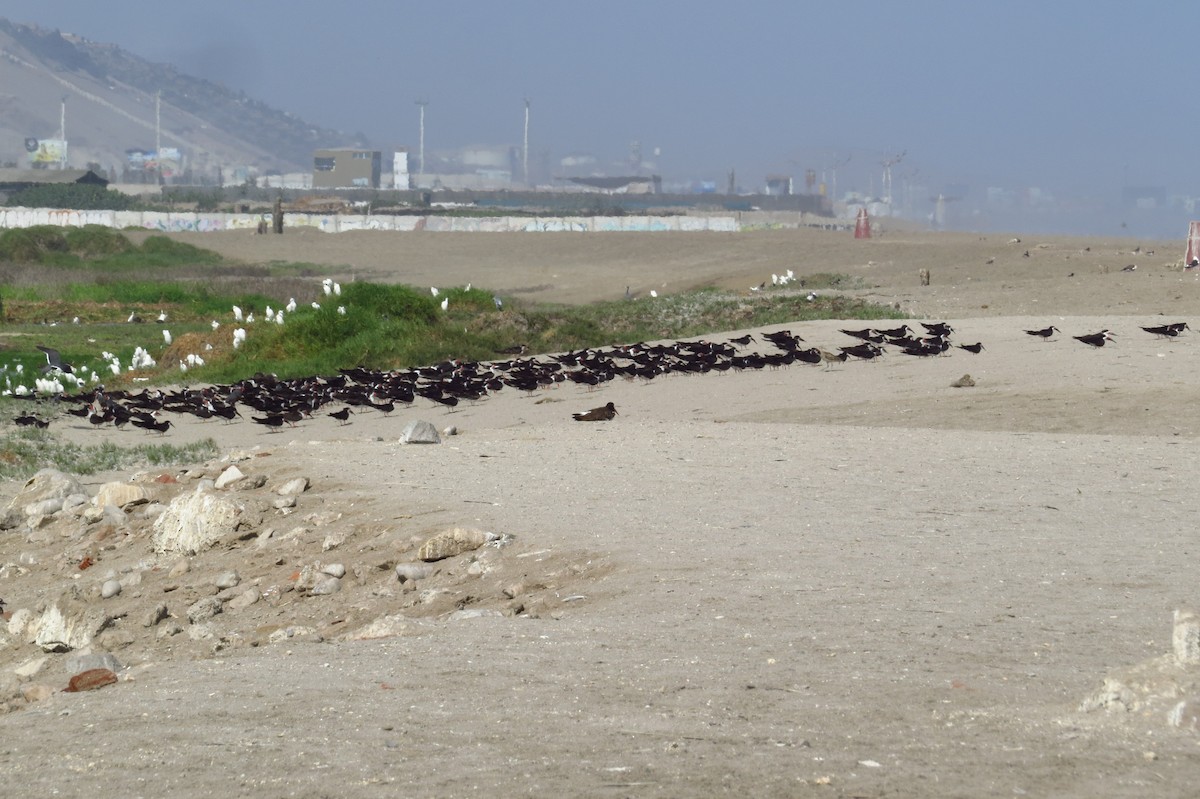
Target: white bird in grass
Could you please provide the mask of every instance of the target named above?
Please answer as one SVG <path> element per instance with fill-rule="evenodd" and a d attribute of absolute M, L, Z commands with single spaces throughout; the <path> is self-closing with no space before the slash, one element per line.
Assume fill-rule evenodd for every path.
<path fill-rule="evenodd" d="M 439 290 L 435 287 L 431 287 L 430 289 L 432 297 L 437 297 L 439 294 Z"/>
<path fill-rule="evenodd" d="M 160 310 L 160 314 L 158 316 L 156 320 L 159 323 L 165 323 L 167 320 L 167 315 L 164 311 Z"/>
<path fill-rule="evenodd" d="M 267 322 L 272 322 L 274 317 L 274 311 L 271 306 L 268 305 L 265 310 L 265 318 Z"/>
<path fill-rule="evenodd" d="M 283 311 L 276 312 L 275 321 L 277 325 L 282 325 L 284 322 L 284 315 Z"/>
<path fill-rule="evenodd" d="M 235 305 L 232 310 L 236 322 L 243 322 L 243 313 L 240 307 Z"/>
<path fill-rule="evenodd" d="M 448 305 L 449 297 L 443 299 L 440 305 L 442 310 L 445 311 L 448 309 Z"/>
<path fill-rule="evenodd" d="M 246 332 L 244 328 L 237 328 L 233 333 L 233 348 L 238 349 L 246 337 Z"/>
<path fill-rule="evenodd" d="M 320 304 L 315 301 L 314 300 L 311 304 L 311 305 L 314 310 L 318 310 L 321 308 Z"/>
<path fill-rule="evenodd" d="M 297 306 L 294 296 L 285 307 L 286 312 L 290 314 L 295 311 Z"/>
<path fill-rule="evenodd" d="M 254 316 L 253 312 L 252 312 L 247 315 L 246 320 L 246 324 L 252 324 L 254 321 Z"/>
<path fill-rule="evenodd" d="M 165 328 L 162 332 L 165 345 L 170 346 L 172 342 L 172 337 L 170 331 Z"/>
<path fill-rule="evenodd" d="M 215 331 L 220 327 L 220 323 L 218 321 L 214 320 L 211 323 L 212 330 Z"/>
<path fill-rule="evenodd" d="M 338 306 L 337 311 L 338 315 L 346 315 L 346 308 L 343 306 Z"/>
<path fill-rule="evenodd" d="M 322 287 L 325 295 L 327 296 L 331 294 L 333 281 L 329 278 L 327 278 L 322 281 Z"/>
<path fill-rule="evenodd" d="M 650 290 L 649 294 L 651 298 L 657 298 L 658 296 L 656 290 Z"/>
<path fill-rule="evenodd" d="M 341 295 L 341 288 L 339 283 L 335 281 L 332 285 L 333 293 L 336 297 Z"/>

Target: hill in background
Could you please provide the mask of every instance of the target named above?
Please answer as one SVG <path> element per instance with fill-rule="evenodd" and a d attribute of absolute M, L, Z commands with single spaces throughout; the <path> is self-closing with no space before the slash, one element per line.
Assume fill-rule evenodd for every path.
<path fill-rule="evenodd" d="M 180 149 L 194 182 L 215 182 L 221 175 L 226 181 L 249 166 L 257 173 L 311 171 L 313 149 L 328 147 L 367 147 L 364 136 L 315 127 L 294 116 L 213 82 L 185 75 L 172 66 L 148 62 L 118 47 L 0 18 L 0 165 L 29 167 L 28 139 L 46 140 L 59 138 L 64 97 L 69 164 L 74 167 L 97 166 L 119 181 L 128 166 L 128 150 L 155 151 L 157 146 Z M 156 96 L 160 92 L 158 131 L 156 135 Z"/>

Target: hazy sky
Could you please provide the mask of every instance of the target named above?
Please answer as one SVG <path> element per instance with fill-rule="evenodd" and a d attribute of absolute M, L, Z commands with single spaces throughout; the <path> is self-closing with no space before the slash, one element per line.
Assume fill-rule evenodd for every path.
<path fill-rule="evenodd" d="M 878 187 L 885 157 L 907 153 L 893 172 L 897 194 L 901 179 L 930 186 L 1040 187 L 1056 195 L 1118 195 L 1122 184 L 1160 185 L 1170 193 L 1200 194 L 1200 105 L 1194 98 L 1200 55 L 1188 45 L 1200 35 L 1200 3 L 1099 0 L 965 0 L 677 2 L 673 0 L 373 2 L 207 0 L 203 3 L 126 0 L 4 0 L 0 15 L 113 43 L 144 57 L 226 84 L 322 126 L 365 133 L 378 147 L 417 146 L 418 98 L 427 98 L 426 150 L 478 143 L 520 145 L 525 97 L 531 101 L 530 157 L 547 150 L 554 159 L 582 150 L 610 162 L 626 157 L 630 142 L 640 140 L 646 158 L 661 147 L 657 168 L 668 179 L 723 179 L 734 168 L 741 184 L 756 185 L 768 171 L 801 175 L 851 155 L 838 177 L 839 189 Z"/>

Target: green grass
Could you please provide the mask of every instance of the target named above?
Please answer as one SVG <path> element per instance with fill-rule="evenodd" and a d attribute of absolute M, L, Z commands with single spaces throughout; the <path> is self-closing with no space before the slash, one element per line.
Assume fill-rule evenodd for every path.
<path fill-rule="evenodd" d="M 49 430 L 20 429 L 0 437 L 0 480 L 26 480 L 42 468 L 53 468 L 79 475 L 87 475 L 109 471 L 194 463 L 214 457 L 219 453 L 216 444 L 211 438 L 181 446 L 169 444 L 142 444 L 124 447 L 108 442 L 96 445 L 80 445 L 63 441 Z"/>

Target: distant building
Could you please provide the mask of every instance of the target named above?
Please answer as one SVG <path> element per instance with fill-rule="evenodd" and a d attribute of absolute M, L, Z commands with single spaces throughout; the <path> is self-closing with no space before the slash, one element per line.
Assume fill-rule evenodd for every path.
<path fill-rule="evenodd" d="M 317 189 L 360 188 L 379 188 L 380 184 L 382 159 L 380 151 L 345 149 L 317 150 L 314 154 L 314 166 L 312 188 Z"/>
<path fill-rule="evenodd" d="M 766 185 L 765 194 L 768 196 L 789 196 L 793 194 L 793 181 L 791 176 L 785 175 L 772 174 L 766 176 Z"/>

